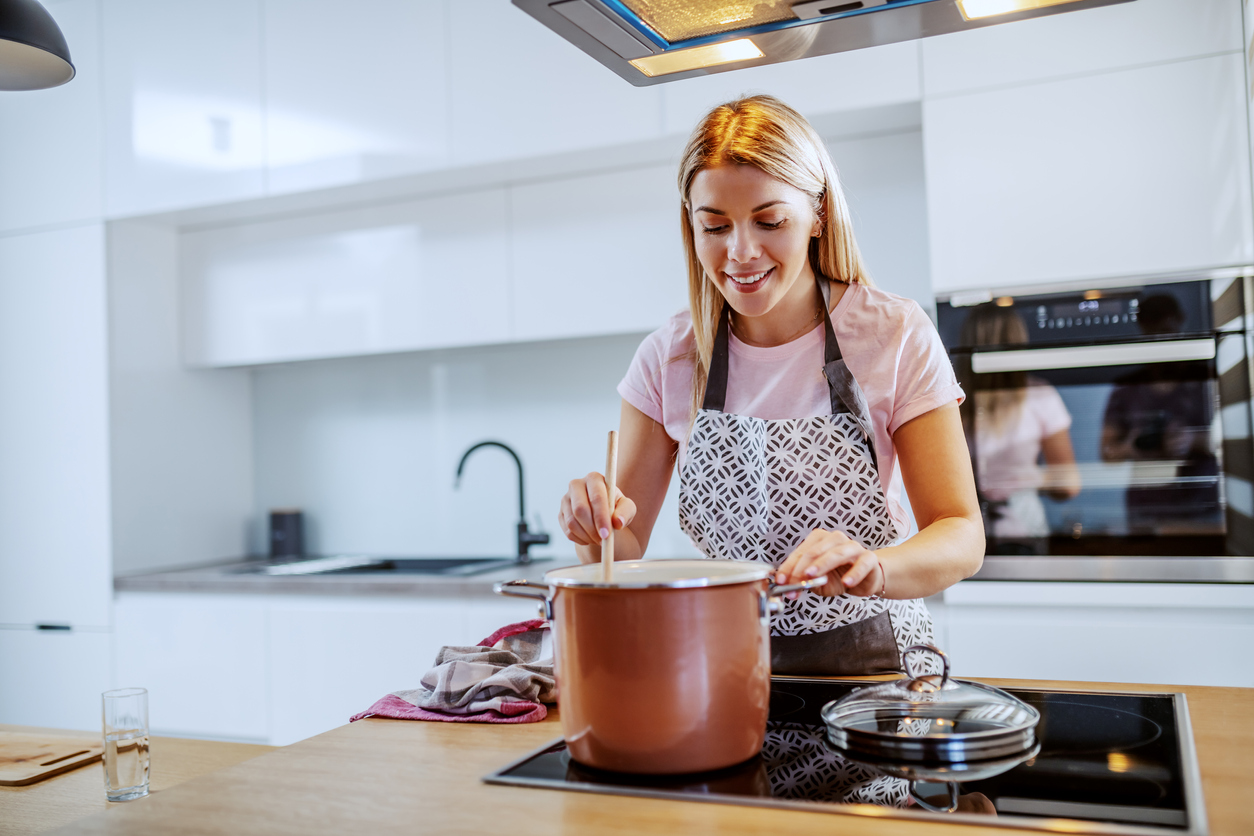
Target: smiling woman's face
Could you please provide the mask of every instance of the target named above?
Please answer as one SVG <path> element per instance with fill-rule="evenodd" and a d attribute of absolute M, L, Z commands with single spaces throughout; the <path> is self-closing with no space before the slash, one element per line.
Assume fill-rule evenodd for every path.
<path fill-rule="evenodd" d="M 692 181 L 689 195 L 696 254 L 706 273 L 736 313 L 743 317 L 756 317 L 804 308 L 813 311 L 814 275 L 808 259 L 809 242 L 822 227 L 806 193 L 749 165 L 727 165 L 701 170 Z"/>

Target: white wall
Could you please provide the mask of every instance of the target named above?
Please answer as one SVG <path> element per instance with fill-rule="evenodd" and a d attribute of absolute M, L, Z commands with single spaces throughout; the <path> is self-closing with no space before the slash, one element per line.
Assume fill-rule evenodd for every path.
<path fill-rule="evenodd" d="M 111 495 L 113 564 L 116 575 L 158 567 L 203 562 L 239 555 L 246 550 L 253 486 L 251 389 L 248 372 L 236 370 L 188 370 L 182 364 L 179 335 L 178 236 L 171 228 L 122 220 L 108 225 Z"/>
<path fill-rule="evenodd" d="M 307 547 L 314 552 L 360 551 L 398 555 L 509 555 L 513 552 L 517 502 L 515 466 L 502 450 L 481 450 L 468 462 L 460 490 L 452 489 L 460 453 L 477 441 L 496 438 L 516 448 L 526 468 L 528 513 L 539 512 L 556 543 L 535 553 L 575 554 L 554 527 L 557 505 L 569 480 L 603 466 L 605 432 L 618 425 L 619 399 L 614 389 L 634 353 L 640 335 L 623 336 L 338 360 L 259 369 L 254 373 L 257 519 L 270 507 L 296 506 L 307 512 Z M 654 539 L 652 550 L 660 556 L 684 553 L 685 541 L 674 522 Z M 662 516 L 673 521 L 677 515 L 673 505 Z"/>

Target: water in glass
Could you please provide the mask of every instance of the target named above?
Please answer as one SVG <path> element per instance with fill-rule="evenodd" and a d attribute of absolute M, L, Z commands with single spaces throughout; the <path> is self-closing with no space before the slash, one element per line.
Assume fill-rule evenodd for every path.
<path fill-rule="evenodd" d="M 109 799 L 117 801 L 129 800 L 147 795 L 149 779 L 149 740 L 146 730 L 126 730 L 105 735 L 104 760 L 106 792 Z"/>

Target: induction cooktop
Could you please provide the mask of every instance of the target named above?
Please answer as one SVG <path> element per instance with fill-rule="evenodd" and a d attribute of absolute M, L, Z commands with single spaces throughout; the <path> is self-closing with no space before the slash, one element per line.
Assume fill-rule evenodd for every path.
<path fill-rule="evenodd" d="M 987 766 L 975 763 L 967 769 L 940 774 L 926 770 L 920 775 L 841 756 L 827 743 L 820 707 L 866 683 L 773 677 L 766 740 L 761 754 L 739 765 L 707 773 L 672 776 L 631 775 L 594 769 L 573 760 L 560 739 L 483 778 L 488 783 L 610 794 L 775 807 L 848 814 L 954 821 L 1071 833 L 1205 836 L 1207 830 L 1185 695 L 1006 689 L 1042 714 L 1035 734 L 1040 747 L 1013 764 Z"/>

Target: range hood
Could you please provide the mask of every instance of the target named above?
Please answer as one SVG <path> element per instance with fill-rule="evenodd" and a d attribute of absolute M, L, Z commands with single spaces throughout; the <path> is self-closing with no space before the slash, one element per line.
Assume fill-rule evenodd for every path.
<path fill-rule="evenodd" d="M 513 4 L 635 86 L 646 86 L 697 76 L 863 48 L 1123 2 L 1131 0 L 512 0 Z"/>

